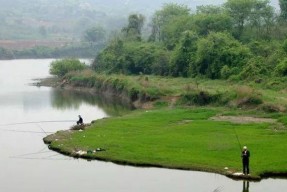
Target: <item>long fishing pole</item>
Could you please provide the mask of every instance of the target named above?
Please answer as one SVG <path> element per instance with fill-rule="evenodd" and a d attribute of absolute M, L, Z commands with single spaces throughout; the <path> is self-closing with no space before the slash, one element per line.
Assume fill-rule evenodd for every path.
<path fill-rule="evenodd" d="M 238 143 L 240 152 L 241 152 L 242 148 L 242 146 L 239 139 L 237 132 L 235 128 L 235 126 L 233 126 L 233 129 Z"/>
<path fill-rule="evenodd" d="M 1 129 L 1 131 L 13 132 L 20 133 L 32 133 L 39 134 L 43 134 L 43 131 L 28 131 L 22 130 L 24 131 L 18 130 L 13 130 L 5 129 Z M 55 133 L 53 132 L 44 132 L 50 134 Z"/>
<path fill-rule="evenodd" d="M 42 121 L 28 122 L 11 123 L 7 124 L 0 124 L 0 126 L 10 126 L 17 125 L 30 124 L 45 123 L 51 123 L 66 122 L 74 122 L 77 120 L 59 120 L 57 121 Z"/>

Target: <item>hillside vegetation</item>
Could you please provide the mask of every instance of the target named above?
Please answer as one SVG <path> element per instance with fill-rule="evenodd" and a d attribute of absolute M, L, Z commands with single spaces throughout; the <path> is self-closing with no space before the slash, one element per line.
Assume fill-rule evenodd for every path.
<path fill-rule="evenodd" d="M 184 77 L 203 77 L 211 79 L 225 79 L 237 81 L 244 80 L 254 80 L 259 83 L 264 79 L 277 78 L 283 78 L 287 73 L 287 47 L 286 34 L 287 30 L 286 26 L 287 16 L 285 7 L 287 3 L 287 1 L 281 0 L 282 11 L 278 14 L 268 1 L 262 0 L 229 0 L 221 6 L 200 6 L 194 14 L 187 6 L 175 4 L 166 4 L 159 10 L 155 12 L 152 18 L 151 32 L 146 39 L 143 35 L 144 16 L 140 14 L 133 14 L 129 16 L 127 25 L 122 28 L 121 32 L 116 35 L 111 39 L 106 47 L 96 58 L 93 67 L 97 72 L 104 72 L 109 74 L 116 73 L 120 73 L 129 75 L 134 74 L 150 74 L 163 76 Z"/>

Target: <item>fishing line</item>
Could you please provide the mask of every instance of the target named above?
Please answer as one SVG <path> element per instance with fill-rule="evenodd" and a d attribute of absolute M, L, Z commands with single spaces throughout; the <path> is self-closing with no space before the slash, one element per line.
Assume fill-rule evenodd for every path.
<path fill-rule="evenodd" d="M 11 158 L 25 157 L 26 156 L 36 155 L 50 153 L 54 152 L 52 151 L 42 151 L 44 152 L 40 152 L 30 153 L 24 154 L 15 156 L 11 156 Z"/>
<path fill-rule="evenodd" d="M 62 159 L 58 158 L 60 159 L 50 158 L 37 158 L 23 157 L 10 157 L 13 159 L 17 159 L 32 160 L 44 160 L 59 161 L 69 161 L 72 159 L 64 158 Z"/>
<path fill-rule="evenodd" d="M 47 147 L 46 146 L 44 147 L 40 150 L 37 152 L 35 153 L 38 153 L 46 151 Z"/>
<path fill-rule="evenodd" d="M 46 151 L 40 150 L 39 152 L 34 153 L 30 153 L 14 156 L 9 157 L 13 159 L 18 159 L 35 160 L 70 160 L 70 158 L 65 158 L 57 159 L 51 157 L 61 156 L 61 154 L 54 154 L 44 157 L 31 157 L 35 155 L 47 154 L 54 153 L 53 151 Z"/>
<path fill-rule="evenodd" d="M 212 192 L 221 192 L 223 189 L 223 187 L 221 186 L 217 188 Z"/>
<path fill-rule="evenodd" d="M 44 133 L 45 133 L 47 137 L 48 135 L 45 131 L 41 126 L 42 125 L 38 124 L 37 124 L 39 128 L 40 126 L 40 128 L 43 132 Z"/>

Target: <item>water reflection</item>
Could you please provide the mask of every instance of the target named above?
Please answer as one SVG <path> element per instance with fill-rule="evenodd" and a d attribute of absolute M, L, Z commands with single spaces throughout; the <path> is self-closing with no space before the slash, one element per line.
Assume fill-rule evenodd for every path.
<path fill-rule="evenodd" d="M 243 188 L 242 192 L 249 192 L 249 181 L 243 181 Z"/>
<path fill-rule="evenodd" d="M 87 92 L 83 92 L 71 90 L 56 89 L 52 91 L 51 92 L 51 98 L 52 106 L 57 109 L 65 110 L 70 109 L 79 109 L 80 106 L 85 103 L 90 105 L 97 106 L 101 108 L 108 114 L 113 116 L 122 114 L 131 110 L 132 108 L 133 107 L 129 104 L 123 101 L 114 98 L 110 98 L 104 97 L 100 95 L 95 95 Z"/>

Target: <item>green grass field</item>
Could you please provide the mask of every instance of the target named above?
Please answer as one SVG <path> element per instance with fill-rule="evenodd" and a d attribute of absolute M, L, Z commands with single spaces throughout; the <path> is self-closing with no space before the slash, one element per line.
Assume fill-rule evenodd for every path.
<path fill-rule="evenodd" d="M 138 110 L 121 117 L 114 117 L 97 121 L 90 127 L 82 132 L 77 132 L 61 137 L 51 143 L 51 147 L 56 150 L 67 153 L 73 153 L 77 150 L 82 150 L 86 151 L 98 148 L 106 149 L 106 151 L 90 154 L 86 157 L 137 165 L 148 165 L 161 166 L 169 168 L 189 169 L 215 172 L 225 174 L 225 166 L 234 171 L 241 171 L 241 154 L 236 135 L 237 134 L 240 141 L 241 145 L 247 145 L 251 153 L 250 165 L 252 175 L 257 176 L 267 173 L 287 173 L 287 154 L 285 151 L 287 147 L 287 131 L 281 122 L 286 122 L 286 118 L 281 114 L 274 114 L 271 116 L 279 120 L 278 123 L 250 123 L 242 124 L 225 121 L 214 121 L 209 118 L 223 114 L 235 115 L 254 114 L 254 111 L 231 111 L 224 108 L 163 108 L 148 111 Z M 270 116 L 263 113 L 259 116 Z"/>

